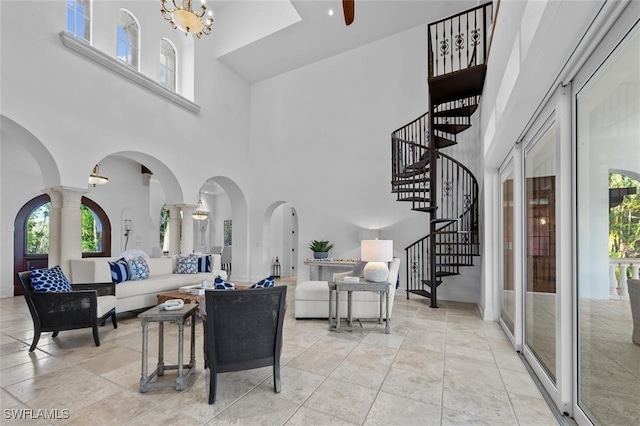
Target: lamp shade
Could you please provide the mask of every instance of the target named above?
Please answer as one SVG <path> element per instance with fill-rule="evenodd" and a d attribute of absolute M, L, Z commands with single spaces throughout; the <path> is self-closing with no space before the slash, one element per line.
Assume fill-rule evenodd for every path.
<path fill-rule="evenodd" d="M 366 261 L 367 263 L 364 268 L 364 278 L 369 281 L 376 282 L 383 282 L 387 280 L 389 275 L 389 271 L 387 263 L 393 260 L 393 240 L 363 240 L 361 243 L 361 260 Z"/>
<path fill-rule="evenodd" d="M 368 262 L 389 262 L 393 260 L 393 240 L 363 240 L 361 243 L 361 260 Z"/>

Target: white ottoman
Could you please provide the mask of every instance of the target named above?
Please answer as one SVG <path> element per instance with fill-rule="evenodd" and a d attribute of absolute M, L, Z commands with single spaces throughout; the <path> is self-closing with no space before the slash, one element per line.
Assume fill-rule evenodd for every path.
<path fill-rule="evenodd" d="M 329 309 L 329 290 L 327 281 L 302 281 L 297 283 L 295 291 L 295 297 L 294 314 L 296 319 L 311 318 L 317 318 L 328 319 Z M 378 318 L 379 306 L 379 293 L 375 292 L 360 292 L 352 293 L 352 317 L 355 318 L 367 319 Z M 347 292 L 344 291 L 340 293 L 340 314 L 341 318 L 347 318 Z M 335 294 L 331 308 L 332 317 L 335 315 Z M 390 294 L 390 314 L 392 311 L 392 299 L 394 295 Z M 385 315 L 384 308 L 383 302 L 383 315 Z"/>

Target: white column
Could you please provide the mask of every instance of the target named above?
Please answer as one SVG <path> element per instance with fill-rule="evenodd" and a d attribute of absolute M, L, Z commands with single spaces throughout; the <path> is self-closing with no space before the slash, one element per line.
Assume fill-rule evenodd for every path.
<path fill-rule="evenodd" d="M 51 187 L 43 191 L 50 197 L 51 205 L 51 209 L 49 213 L 49 242 L 48 265 L 49 268 L 61 264 L 60 242 L 61 240 L 61 219 L 62 195 Z"/>
<path fill-rule="evenodd" d="M 58 187 L 54 189 L 61 194 L 61 199 L 62 203 L 60 219 L 60 237 L 59 241 L 60 253 L 60 266 L 62 270 L 67 277 L 71 277 L 69 262 L 70 259 L 80 259 L 82 256 L 82 241 L 81 230 L 82 226 L 81 209 L 81 197 L 89 190 L 85 189 Z"/>
<path fill-rule="evenodd" d="M 176 255 L 180 253 L 180 231 L 181 225 L 180 212 L 180 208 L 176 205 L 168 205 L 167 207 L 170 213 L 170 234 L 169 255 Z"/>
<path fill-rule="evenodd" d="M 183 214 L 182 221 L 182 225 L 181 232 L 182 230 L 181 241 L 181 254 L 187 254 L 192 253 L 194 248 L 193 221 L 192 215 L 198 205 L 190 205 L 184 204 L 180 205 Z"/>

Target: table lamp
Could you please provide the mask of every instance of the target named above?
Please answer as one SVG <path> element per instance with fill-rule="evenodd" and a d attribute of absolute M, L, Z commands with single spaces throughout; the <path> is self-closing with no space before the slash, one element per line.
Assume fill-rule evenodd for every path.
<path fill-rule="evenodd" d="M 387 280 L 389 275 L 389 271 L 387 263 L 393 260 L 393 240 L 363 240 L 361 243 L 361 260 L 367 262 L 364 268 L 364 277 L 367 281 L 378 282 L 383 282 Z"/>

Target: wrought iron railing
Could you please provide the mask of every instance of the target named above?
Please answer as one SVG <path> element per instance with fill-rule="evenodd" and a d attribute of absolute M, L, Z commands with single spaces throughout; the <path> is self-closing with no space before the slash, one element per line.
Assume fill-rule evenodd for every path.
<path fill-rule="evenodd" d="M 430 24 L 428 32 L 429 78 L 431 78 L 461 70 L 485 63 L 487 58 L 488 34 L 492 18 L 492 3 L 487 3 L 477 7 Z"/>

